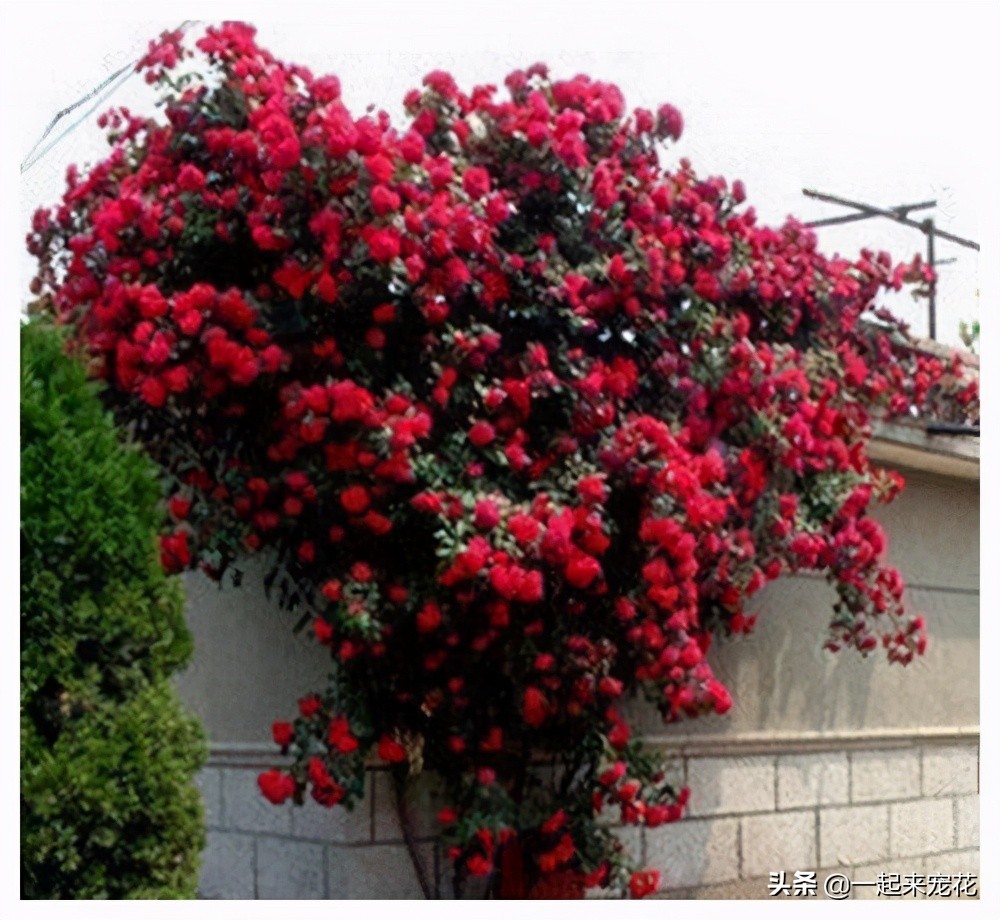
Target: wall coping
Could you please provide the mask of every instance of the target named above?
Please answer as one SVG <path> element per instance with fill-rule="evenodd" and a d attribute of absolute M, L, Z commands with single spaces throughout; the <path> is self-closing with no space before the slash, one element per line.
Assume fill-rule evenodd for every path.
<path fill-rule="evenodd" d="M 962 435 L 928 434 L 922 424 L 895 421 L 875 423 L 874 436 L 868 452 L 871 459 L 880 463 L 900 466 L 950 477 L 978 481 L 980 477 L 980 443 L 977 437 Z"/>
<path fill-rule="evenodd" d="M 703 736 L 693 735 L 682 736 L 646 735 L 641 740 L 652 748 L 667 752 L 675 752 L 681 756 L 746 756 L 754 754 L 789 755 L 857 750 L 910 748 L 930 745 L 945 745 L 978 743 L 980 738 L 980 726 L 949 726 L 945 727 L 916 727 L 893 729 L 889 728 L 825 731 L 780 731 L 743 732 L 726 735 Z"/>
<path fill-rule="evenodd" d="M 980 739 L 980 726 L 892 728 L 818 732 L 748 732 L 709 736 L 683 735 L 645 735 L 641 740 L 652 748 L 681 756 L 715 756 L 788 755 L 856 750 L 909 748 L 929 745 L 978 744 Z M 274 745 L 251 742 L 210 742 L 207 766 L 264 769 L 288 763 L 290 758 L 277 751 Z"/>

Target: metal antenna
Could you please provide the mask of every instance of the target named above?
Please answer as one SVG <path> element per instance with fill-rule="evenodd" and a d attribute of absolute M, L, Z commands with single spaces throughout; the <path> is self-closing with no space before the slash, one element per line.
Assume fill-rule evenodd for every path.
<path fill-rule="evenodd" d="M 932 270 L 938 265 L 954 261 L 954 259 L 936 261 L 935 245 L 938 238 L 978 251 L 981 247 L 978 243 L 941 230 L 936 227 L 933 216 L 917 222 L 909 217 L 909 212 L 936 207 L 937 202 L 933 200 L 884 208 L 824 193 L 811 189 L 803 189 L 803 194 L 817 200 L 850 208 L 856 213 L 808 222 L 805 226 L 818 227 L 842 224 L 878 217 L 883 217 L 919 230 L 925 235 L 927 243 L 927 261 Z M 928 309 L 928 330 L 930 340 L 936 340 L 936 278 L 929 284 Z"/>

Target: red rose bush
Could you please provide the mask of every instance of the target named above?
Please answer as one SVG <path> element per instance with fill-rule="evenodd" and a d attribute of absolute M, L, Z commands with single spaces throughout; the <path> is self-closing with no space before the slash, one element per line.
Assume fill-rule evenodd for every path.
<path fill-rule="evenodd" d="M 163 96 L 161 120 L 115 111 L 105 117 L 112 150 L 88 171 L 70 170 L 64 201 L 37 215 L 28 242 L 40 265 L 34 291 L 109 386 L 109 400 L 163 468 L 174 526 L 161 540 L 168 570 L 197 566 L 219 579 L 247 553 L 265 553 L 281 603 L 298 608 L 334 662 L 330 685 L 301 700 L 295 720 L 274 725 L 274 740 L 294 761 L 259 777 L 261 792 L 275 804 L 309 795 L 325 806 L 352 806 L 361 794 L 366 761 L 387 762 L 399 778 L 429 770 L 442 779 L 451 803 L 438 816 L 458 877 L 489 876 L 515 851 L 528 889 L 607 887 L 641 897 L 657 889 L 658 876 L 631 866 L 606 818 L 652 827 L 682 818 L 689 791 L 669 782 L 664 766 L 632 736 L 624 701 L 639 693 L 669 721 L 728 710 L 732 700 L 708 662 L 713 639 L 751 631 L 747 600 L 783 573 L 823 572 L 838 592 L 827 647 L 883 652 L 903 665 L 925 650 L 924 621 L 902 609 L 903 580 L 885 561 L 885 534 L 867 512 L 899 491 L 901 478 L 870 465 L 866 451 L 877 419 L 935 412 L 960 421 L 976 416 L 978 393 L 959 365 L 921 352 L 879 304 L 880 291 L 933 280 L 928 268 L 865 251 L 854 261 L 820 254 L 814 233 L 792 219 L 779 228 L 760 226 L 739 182 L 699 177 L 685 159 L 670 169 L 659 152 L 683 130 L 676 108 L 628 111 L 617 87 L 584 77 L 555 80 L 541 64 L 467 92 L 439 71 L 406 96 L 407 124 L 397 128 L 383 112 L 356 117 L 343 104 L 338 79 L 275 60 L 242 23 L 208 29 L 192 47 L 175 33 L 152 45 L 141 67 Z"/>

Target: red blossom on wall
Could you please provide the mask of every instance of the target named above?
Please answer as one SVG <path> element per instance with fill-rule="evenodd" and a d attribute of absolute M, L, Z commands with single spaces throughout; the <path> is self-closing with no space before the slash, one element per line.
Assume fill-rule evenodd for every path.
<path fill-rule="evenodd" d="M 732 698 L 709 664 L 713 639 L 752 630 L 751 597 L 785 572 L 822 571 L 838 591 L 828 647 L 884 651 L 903 664 L 925 649 L 923 621 L 903 610 L 901 576 L 885 562 L 885 536 L 867 512 L 899 491 L 901 479 L 869 464 L 867 448 L 877 417 L 947 411 L 962 419 L 978 412 L 977 388 L 958 365 L 920 352 L 878 304 L 879 291 L 927 278 L 927 268 L 866 251 L 853 261 L 821 254 L 812 231 L 791 219 L 778 229 L 759 224 L 741 185 L 660 160 L 663 141 L 680 138 L 684 121 L 673 106 L 629 112 L 617 87 L 585 77 L 554 79 L 541 64 L 507 76 L 505 95 L 488 85 L 462 91 L 448 74 L 432 73 L 405 100 L 409 122 L 398 128 L 382 112 L 355 117 L 341 101 L 339 80 L 279 61 L 256 44 L 252 27 L 232 22 L 206 31 L 191 49 L 174 33 L 152 47 L 143 67 L 166 101 L 160 122 L 118 110 L 105 117 L 112 151 L 86 171 L 71 169 L 63 202 L 37 215 L 28 242 L 40 265 L 34 289 L 108 385 L 108 401 L 163 466 L 174 526 L 162 539 L 163 564 L 174 571 L 196 564 L 218 579 L 247 552 L 268 552 L 281 600 L 301 609 L 335 664 L 331 686 L 301 700 L 296 722 L 274 724 L 274 741 L 295 755 L 291 770 L 263 773 L 260 790 L 274 803 L 308 794 L 326 806 L 357 801 L 368 751 L 405 772 L 416 760 L 442 776 L 451 799 L 442 821 L 459 874 L 488 875 L 515 852 L 533 892 L 613 885 L 640 898 L 657 889 L 658 874 L 635 871 L 597 814 L 654 827 L 681 818 L 688 796 L 634 737 L 623 700 L 639 691 L 670 721 L 728 710 Z"/>

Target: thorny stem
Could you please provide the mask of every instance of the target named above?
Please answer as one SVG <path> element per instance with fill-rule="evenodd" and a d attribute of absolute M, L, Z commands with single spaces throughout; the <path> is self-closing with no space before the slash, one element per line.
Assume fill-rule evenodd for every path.
<path fill-rule="evenodd" d="M 436 894 L 427 877 L 427 873 L 419 854 L 414 837 L 410 815 L 405 799 L 405 777 L 394 771 L 393 776 L 396 809 L 404 841 L 418 880 L 424 899 L 430 900 L 436 898 Z"/>

